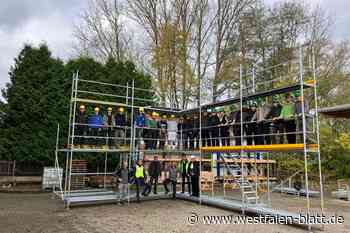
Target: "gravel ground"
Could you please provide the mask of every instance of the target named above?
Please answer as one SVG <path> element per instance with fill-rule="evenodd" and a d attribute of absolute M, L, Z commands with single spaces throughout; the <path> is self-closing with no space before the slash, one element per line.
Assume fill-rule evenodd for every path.
<path fill-rule="evenodd" d="M 51 198 L 51 194 L 30 194 L 0 193 L 0 233 L 20 233 L 24 232 L 47 233 L 55 232 L 64 233 L 115 233 L 119 232 L 138 233 L 191 232 L 197 233 L 246 232 L 280 233 L 289 232 L 306 232 L 305 229 L 298 228 L 294 226 L 280 225 L 210 225 L 199 223 L 192 225 L 188 223 L 187 219 L 194 211 L 198 216 L 209 215 L 232 215 L 237 216 L 238 214 L 227 211 L 205 206 L 200 206 L 194 203 L 183 201 L 163 200 L 142 202 L 138 204 L 134 203 L 120 206 L 115 204 L 73 208 L 69 211 L 65 210 L 61 202 Z M 345 224 L 333 226 L 328 225 L 323 232 L 348 233 L 350 228 L 350 202 L 332 199 L 327 201 L 327 206 L 326 210 L 327 214 L 338 214 L 344 216 Z M 273 197 L 275 207 L 290 206 L 289 210 L 297 210 L 306 203 L 304 199 L 274 194 Z"/>

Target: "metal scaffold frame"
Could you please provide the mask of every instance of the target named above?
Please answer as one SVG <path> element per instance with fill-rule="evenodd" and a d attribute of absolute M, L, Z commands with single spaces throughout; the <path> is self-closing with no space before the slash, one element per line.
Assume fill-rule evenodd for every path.
<path fill-rule="evenodd" d="M 69 198 L 78 194 L 78 190 L 71 190 L 72 182 L 72 176 L 97 175 L 104 175 L 103 188 L 106 189 L 106 176 L 112 174 L 107 170 L 108 153 L 126 153 L 127 156 L 122 155 L 120 161 L 126 160 L 130 169 L 135 160 L 146 154 L 170 153 L 176 156 L 184 154 L 196 155 L 199 159 L 200 175 L 199 198 L 190 198 L 180 194 L 179 198 L 194 200 L 200 203 L 210 203 L 214 201 L 205 197 L 201 184 L 203 164 L 209 161 L 213 172 L 213 164 L 222 162 L 227 166 L 225 158 L 221 153 L 237 153 L 240 158 L 235 160 L 235 164 L 240 164 L 240 176 L 237 180 L 241 192 L 240 209 L 242 213 L 251 212 L 253 207 L 246 197 L 245 184 L 250 181 L 245 173 L 245 166 L 244 153 L 261 152 L 266 153 L 267 176 L 266 178 L 268 207 L 271 203 L 270 162 L 270 153 L 279 152 L 303 152 L 304 158 L 304 169 L 306 196 L 306 204 L 307 214 L 310 214 L 309 176 L 308 165 L 309 153 L 317 153 L 320 192 L 321 211 L 323 215 L 324 208 L 323 185 L 321 165 L 319 126 L 316 68 L 314 53 L 312 49 L 312 82 L 304 80 L 304 68 L 303 45 L 299 50 L 298 68 L 293 77 L 293 84 L 274 88 L 270 90 L 259 90 L 259 85 L 271 84 L 272 80 L 259 82 L 257 78 L 259 72 L 265 72 L 271 68 L 260 69 L 254 66 L 251 72 L 243 73 L 243 65 L 239 66 L 239 96 L 209 104 L 203 104 L 202 95 L 201 80 L 199 80 L 199 106 L 196 108 L 184 110 L 150 106 L 135 106 L 135 101 L 150 102 L 154 100 L 141 98 L 135 95 L 135 91 L 153 92 L 149 89 L 136 88 L 134 80 L 125 86 L 89 80 L 79 79 L 79 72 L 73 73 L 69 117 L 69 122 L 67 144 L 67 148 L 59 149 L 60 127 L 58 125 L 55 155 L 55 166 L 57 170 L 61 167 L 59 163 L 59 153 L 63 152 L 65 156 L 64 188 L 62 187 L 63 177 L 59 176 L 60 188 L 54 191 L 65 203 L 68 209 L 71 203 Z M 245 121 L 243 117 L 244 103 L 260 97 L 265 97 L 290 92 L 299 89 L 301 97 L 301 108 L 302 131 L 292 132 L 296 134 L 302 134 L 303 141 L 299 144 L 246 145 L 244 145 L 244 140 L 253 136 L 244 134 Z M 83 137 L 90 138 L 86 136 L 76 135 L 75 129 L 78 124 L 76 119 L 77 103 L 84 103 L 113 106 L 122 106 L 129 109 L 130 117 L 130 126 L 125 126 L 125 132 L 130 132 L 128 140 L 125 133 L 125 141 L 129 141 L 128 148 L 114 148 L 96 149 L 76 148 L 75 143 L 75 138 Z M 196 139 L 186 139 L 184 147 L 183 135 L 187 131 L 181 129 L 179 136 L 180 141 L 177 149 L 140 149 L 140 139 L 157 140 L 159 138 L 139 138 L 137 127 L 134 123 L 135 108 L 141 108 L 152 111 L 158 111 L 163 113 L 180 115 L 187 114 L 199 114 L 199 126 L 190 130 L 198 129 L 198 135 Z M 221 126 L 204 126 L 202 121 L 203 111 L 217 107 L 225 106 L 231 104 L 239 104 L 240 122 L 229 123 L 228 127 L 240 127 L 240 135 L 229 136 L 228 141 L 239 139 L 240 145 L 233 146 L 221 145 L 211 146 L 203 145 L 202 130 L 207 130 L 211 128 Z M 103 173 L 72 173 L 72 163 L 76 153 L 87 153 L 104 154 L 105 158 Z M 310 132 L 307 127 L 307 115 L 304 104 L 305 89 L 310 87 L 313 91 L 314 105 L 313 128 Z M 125 88 L 125 96 L 78 89 L 80 83 L 120 88 Z M 252 162 L 255 172 L 255 184 L 249 192 L 255 195 L 254 203 L 257 212 L 262 211 L 259 206 L 258 188 L 260 184 L 260 178 L 258 172 L 258 162 L 256 154 Z M 88 98 L 80 98 L 79 93 L 126 100 L 123 102 L 114 102 Z M 316 144 L 309 144 L 307 140 L 309 134 L 316 135 Z M 259 134 L 254 136 L 283 136 L 289 133 L 279 133 L 277 134 Z M 92 138 L 109 140 L 118 138 L 107 136 L 92 137 Z M 207 142 L 214 139 L 219 141 L 223 137 L 217 138 L 211 137 L 203 139 Z M 133 199 L 128 185 L 128 193 L 127 202 Z M 191 148 L 186 150 L 191 141 L 198 149 Z M 214 177 L 212 187 L 212 196 L 215 202 L 214 191 Z M 249 77 L 251 85 L 246 84 Z M 209 153 L 210 159 L 204 158 Z M 81 192 L 89 192 L 89 190 L 81 190 Z M 291 76 L 286 76 L 288 81 Z M 280 65 L 288 65 L 287 62 Z M 282 77 L 277 80 L 282 81 Z"/>

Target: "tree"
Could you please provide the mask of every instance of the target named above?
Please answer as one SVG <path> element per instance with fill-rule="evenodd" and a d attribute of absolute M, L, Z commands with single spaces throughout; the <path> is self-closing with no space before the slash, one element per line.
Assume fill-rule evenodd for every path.
<path fill-rule="evenodd" d="M 61 60 L 53 58 L 46 45 L 41 45 L 37 48 L 33 47 L 29 45 L 25 45 L 23 49 L 15 60 L 15 65 L 11 67 L 10 74 L 10 82 L 3 92 L 3 96 L 6 101 L 5 115 L 3 121 L 3 126 L 0 131 L 1 136 L 0 143 L 0 157 L 3 159 L 9 159 L 23 161 L 35 161 L 40 164 L 45 164 L 53 159 L 53 150 L 56 138 L 55 135 L 57 124 L 65 125 L 68 112 L 68 98 L 66 94 L 67 80 L 64 74 L 64 66 Z"/>
<path fill-rule="evenodd" d="M 112 57 L 117 60 L 124 60 L 129 57 L 129 45 L 130 39 L 129 35 L 125 33 L 123 24 L 121 20 L 123 10 L 123 5 L 119 4 L 117 0 L 112 1 L 106 0 L 89 0 L 89 9 L 84 11 L 82 15 L 80 24 L 75 26 L 75 37 L 78 42 L 76 49 L 80 55 L 85 55 L 92 56 L 101 61 L 107 61 L 108 58 Z"/>

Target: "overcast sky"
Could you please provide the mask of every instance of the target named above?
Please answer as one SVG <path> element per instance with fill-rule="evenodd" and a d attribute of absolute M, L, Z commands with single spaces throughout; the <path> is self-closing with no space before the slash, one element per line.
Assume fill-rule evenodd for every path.
<path fill-rule="evenodd" d="M 55 56 L 66 59 L 72 55 L 73 34 L 73 23 L 76 23 L 79 15 L 87 4 L 87 0 L 2 0 L 0 7 L 0 88 L 4 87 L 5 83 L 9 81 L 8 74 L 10 66 L 14 63 L 14 59 L 23 46 L 24 42 L 36 45 L 42 42 L 46 42 Z M 332 33 L 332 37 L 337 40 L 350 39 L 350 15 L 348 11 L 350 7 L 350 0 L 304 0 L 307 2 L 314 3 L 318 3 L 332 15 L 335 21 Z M 280 0 L 264 0 L 270 3 L 277 2 Z"/>

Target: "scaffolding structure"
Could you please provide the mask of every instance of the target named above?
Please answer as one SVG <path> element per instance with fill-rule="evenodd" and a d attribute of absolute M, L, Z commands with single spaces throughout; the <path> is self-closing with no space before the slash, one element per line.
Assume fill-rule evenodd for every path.
<path fill-rule="evenodd" d="M 128 161 L 129 170 L 137 159 L 146 158 L 155 155 L 167 155 L 159 160 L 164 161 L 178 161 L 175 157 L 183 154 L 196 156 L 202 174 L 203 167 L 209 164 L 212 174 L 216 163 L 217 171 L 228 174 L 221 177 L 223 184 L 224 200 L 216 197 L 214 191 L 215 180 L 213 176 L 211 193 L 201 190 L 202 176 L 200 174 L 200 193 L 199 198 L 178 194 L 177 198 L 212 204 L 231 206 L 235 210 L 240 210 L 243 214 L 250 212 L 261 214 L 275 214 L 280 215 L 285 213 L 263 207 L 259 196 L 260 188 L 264 182 L 269 206 L 271 201 L 270 194 L 272 190 L 271 175 L 271 166 L 277 162 L 271 159 L 271 153 L 304 153 L 304 171 L 306 206 L 307 214 L 311 214 L 308 161 L 311 154 L 316 154 L 315 158 L 318 165 L 320 196 L 320 206 L 322 214 L 324 206 L 320 150 L 319 123 L 317 97 L 317 86 L 315 58 L 312 54 L 311 59 L 304 57 L 303 53 L 304 47 L 300 47 L 298 58 L 267 68 L 253 67 L 249 72 L 240 65 L 239 74 L 239 90 L 237 96 L 209 104 L 202 104 L 202 96 L 200 92 L 200 105 L 196 108 L 183 110 L 151 106 L 155 100 L 139 98 L 141 92 L 153 92 L 148 90 L 135 87 L 135 82 L 125 85 L 119 85 L 89 80 L 80 79 L 78 72 L 73 75 L 69 119 L 69 128 L 66 148 L 59 148 L 60 129 L 58 125 L 55 158 L 55 168 L 65 167 L 64 177 L 59 176 L 61 186 L 54 192 L 63 200 L 67 207 L 76 203 L 114 202 L 118 200 L 117 193 L 107 189 L 106 179 L 113 173 L 107 165 L 109 157 L 115 154 L 120 157 L 120 161 Z M 276 95 L 289 93 L 293 91 L 300 91 L 301 101 L 301 113 L 298 117 L 302 127 L 291 133 L 264 133 L 256 135 L 245 135 L 245 126 L 253 122 L 244 122 L 243 115 L 246 104 L 259 98 L 269 98 Z M 160 143 L 162 139 L 140 137 L 139 129 L 134 123 L 134 117 L 137 109 L 142 107 L 147 111 L 156 111 L 178 117 L 185 115 L 197 115 L 197 126 L 187 130 L 197 130 L 197 138 L 186 138 L 184 146 L 183 135 L 186 131 L 177 132 L 179 145 L 174 148 L 145 148 L 141 146 L 143 140 L 155 140 Z M 112 106 L 125 107 L 130 120 L 129 125 L 124 127 L 125 133 L 125 138 L 120 138 L 109 135 L 97 136 L 77 135 L 75 131 L 78 124 L 76 120 L 77 105 L 83 103 L 102 106 Z M 240 118 L 239 122 L 230 122 L 226 126 L 240 128 L 240 135 L 231 135 L 227 138 L 230 145 L 223 145 L 221 141 L 224 137 L 217 137 L 203 138 L 203 131 L 222 126 L 202 126 L 203 113 L 210 109 L 234 104 L 239 105 Z M 104 155 L 104 167 L 103 171 L 80 173 L 74 173 L 72 167 L 73 161 L 78 154 L 85 156 L 89 154 L 96 156 Z M 247 138 L 252 137 L 284 137 L 290 134 L 300 135 L 302 139 L 300 143 L 279 144 L 247 145 Z M 72 190 L 72 177 L 103 176 L 103 189 Z M 75 140 L 80 137 L 92 140 L 104 140 L 106 145 L 111 140 L 124 140 L 128 146 L 116 148 L 92 148 L 78 147 Z M 239 187 L 241 195 L 239 202 L 226 198 L 225 185 L 228 176 L 232 177 L 231 181 Z M 313 94 L 314 111 L 312 115 L 308 114 L 305 109 L 305 93 L 307 89 L 312 90 Z M 92 86 L 98 86 L 124 90 L 123 95 L 88 90 Z M 282 75 L 277 78 L 266 80 L 266 76 L 277 70 L 289 69 L 288 75 Z M 267 175 L 263 177 L 259 177 L 260 164 L 264 164 Z M 254 175 L 247 174 L 246 164 L 253 165 Z M 134 201 L 135 197 L 128 188 L 127 202 Z M 65 154 L 65 166 L 60 165 L 60 153 Z M 220 144 L 213 145 L 202 145 L 204 141 L 208 142 L 214 140 Z M 157 195 L 143 198 L 170 198 L 166 195 Z M 266 158 L 262 159 L 257 158 L 259 153 L 263 153 Z M 252 153 L 255 154 L 253 158 L 246 157 Z M 312 127 L 306 127 L 312 121 Z M 309 66 L 305 67 L 305 60 Z M 237 140 L 241 141 L 237 146 Z M 236 145 L 232 145 L 234 140 Z"/>

